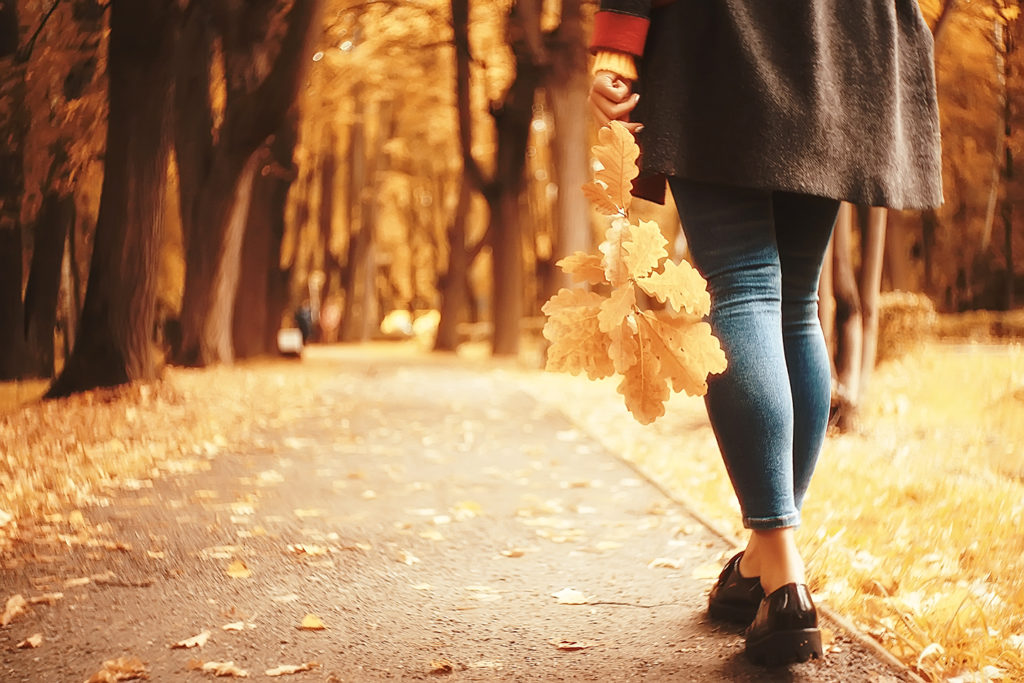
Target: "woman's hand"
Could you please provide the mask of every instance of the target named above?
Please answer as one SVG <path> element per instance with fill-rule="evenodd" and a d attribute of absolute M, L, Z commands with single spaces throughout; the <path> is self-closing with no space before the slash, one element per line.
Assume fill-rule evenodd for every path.
<path fill-rule="evenodd" d="M 602 127 L 612 120 L 622 121 L 631 132 L 636 133 L 644 127 L 639 123 L 629 123 L 629 114 L 635 107 L 639 99 L 639 95 L 632 92 L 631 82 L 610 71 L 597 71 L 594 76 L 589 96 L 595 118 Z"/>

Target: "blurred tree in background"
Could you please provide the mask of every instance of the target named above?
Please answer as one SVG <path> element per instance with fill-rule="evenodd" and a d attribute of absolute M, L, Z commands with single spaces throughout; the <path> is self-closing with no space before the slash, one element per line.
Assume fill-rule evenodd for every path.
<path fill-rule="evenodd" d="M 151 377 L 165 361 L 200 366 L 276 352 L 276 332 L 307 305 L 320 341 L 361 341 L 379 336 L 385 315 L 436 321 L 435 349 L 454 350 L 467 336 L 488 335 L 496 354 L 515 354 L 546 298 L 562 284 L 555 260 L 575 250 L 591 250 L 601 231 L 578 188 L 590 173 L 585 42 L 595 5 L 577 0 L 406 0 L 110 0 L 0 0 L 0 297 L 0 379 L 57 376 L 51 395 Z M 1018 0 L 920 0 L 935 37 L 943 136 L 946 205 L 930 213 L 852 209 L 838 231 L 824 309 L 841 386 L 855 400 L 871 373 L 880 290 L 920 291 L 942 311 L 1014 308 L 1022 297 L 1021 179 L 1013 164 L 1023 139 L 1024 61 Z"/>

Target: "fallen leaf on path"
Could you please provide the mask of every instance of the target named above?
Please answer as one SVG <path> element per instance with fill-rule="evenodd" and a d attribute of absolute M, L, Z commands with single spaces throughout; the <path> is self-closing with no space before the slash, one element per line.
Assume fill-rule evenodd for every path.
<path fill-rule="evenodd" d="M 242 631 L 246 629 L 254 629 L 256 628 L 255 624 L 250 623 L 242 621 L 238 621 L 223 625 L 221 628 L 225 631 Z"/>
<path fill-rule="evenodd" d="M 233 661 L 223 662 L 203 662 L 199 660 L 192 660 L 189 664 L 189 668 L 208 673 L 212 673 L 218 677 L 249 677 L 249 673 L 245 670 L 241 669 L 235 665 Z"/>
<path fill-rule="evenodd" d="M 88 577 L 81 577 L 79 578 L 69 579 L 65 581 L 64 586 L 66 588 L 80 587 L 89 584 L 92 580 Z"/>
<path fill-rule="evenodd" d="M 504 668 L 504 664 L 500 661 L 488 660 L 480 660 L 482 661 L 475 662 L 468 665 L 468 668 L 473 669 L 485 669 L 500 670 Z"/>
<path fill-rule="evenodd" d="M 114 683 L 120 681 L 149 679 L 145 665 L 139 658 L 123 656 L 115 659 L 105 661 L 102 668 L 88 679 L 85 683 Z"/>
<path fill-rule="evenodd" d="M 303 630 L 323 630 L 327 628 L 326 626 L 319 616 L 311 613 L 304 616 L 300 625 L 299 628 Z"/>
<path fill-rule="evenodd" d="M 478 502 L 469 500 L 459 502 L 454 506 L 453 511 L 455 518 L 461 521 L 477 517 L 482 513 L 482 507 Z"/>
<path fill-rule="evenodd" d="M 288 675 L 311 670 L 319 666 L 318 662 L 309 662 L 309 663 L 298 665 L 282 665 L 265 671 L 265 675 L 272 677 Z"/>
<path fill-rule="evenodd" d="M 171 649 L 186 649 L 196 647 L 201 647 L 206 644 L 211 634 L 210 630 L 205 630 L 197 635 L 190 638 L 179 641 L 170 646 Z"/>
<path fill-rule="evenodd" d="M 413 589 L 418 590 L 431 590 L 434 588 L 430 584 L 426 583 L 421 583 L 412 586 Z"/>
<path fill-rule="evenodd" d="M 433 529 L 429 529 L 419 533 L 419 536 L 426 539 L 436 541 L 443 541 L 444 537 L 441 533 Z"/>
<path fill-rule="evenodd" d="M 37 633 L 16 644 L 16 647 L 20 649 L 25 649 L 36 648 L 40 646 L 43 640 L 43 637 L 41 633 Z"/>
<path fill-rule="evenodd" d="M 446 660 L 433 660 L 430 664 L 430 674 L 437 675 L 453 673 L 454 667 L 452 663 Z"/>
<path fill-rule="evenodd" d="M 16 617 L 25 612 L 28 603 L 21 594 L 15 594 L 7 600 L 5 608 L 3 613 L 0 617 L 0 627 L 6 627 Z"/>
<path fill-rule="evenodd" d="M 558 604 L 574 605 L 587 604 L 588 600 L 586 596 L 581 592 L 572 588 L 565 588 L 551 595 L 557 599 Z"/>
<path fill-rule="evenodd" d="M 560 650 L 569 651 L 576 651 L 596 646 L 600 644 L 595 641 L 556 640 L 552 639 L 548 641 L 548 642 Z"/>
<path fill-rule="evenodd" d="M 720 564 L 713 562 L 701 565 L 694 569 L 691 576 L 696 579 L 705 579 L 712 580 L 717 579 L 723 569 Z"/>
<path fill-rule="evenodd" d="M 684 561 L 680 559 L 664 558 L 656 558 L 648 564 L 648 568 L 665 568 L 679 570 Z"/>
<path fill-rule="evenodd" d="M 506 557 L 511 558 L 518 558 L 524 556 L 526 551 L 518 548 L 502 550 L 500 554 Z"/>
<path fill-rule="evenodd" d="M 252 576 L 252 573 L 243 560 L 235 560 L 230 564 L 226 570 L 227 575 L 236 578 L 248 578 Z"/>
<path fill-rule="evenodd" d="M 38 595 L 33 598 L 29 598 L 29 605 L 36 605 L 44 603 L 49 605 L 56 604 L 57 600 L 63 600 L 63 593 L 43 593 L 42 595 Z"/>
<path fill-rule="evenodd" d="M 843 649 L 836 643 L 836 639 L 834 631 L 825 627 L 821 627 L 820 632 L 823 648 L 826 653 L 833 652 L 838 652 Z"/>

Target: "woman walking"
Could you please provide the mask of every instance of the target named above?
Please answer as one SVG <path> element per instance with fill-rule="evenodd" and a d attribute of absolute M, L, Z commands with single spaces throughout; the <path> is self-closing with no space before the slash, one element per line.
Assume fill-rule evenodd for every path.
<path fill-rule="evenodd" d="M 830 400 L 830 362 L 817 315 L 817 287 L 825 252 L 841 201 L 900 209 L 934 207 L 941 203 L 940 145 L 931 35 L 915 0 L 667 0 L 602 0 L 590 46 L 595 55 L 591 101 L 599 122 L 626 120 L 642 146 L 641 171 L 633 194 L 662 202 L 666 181 L 674 197 L 695 266 L 707 280 L 712 298 L 710 321 L 728 356 L 727 372 L 711 378 L 705 404 L 750 537 L 745 549 L 728 562 L 708 598 L 711 617 L 746 624 L 746 652 L 756 663 L 781 664 L 822 656 L 817 616 L 793 532 L 825 436 Z"/>

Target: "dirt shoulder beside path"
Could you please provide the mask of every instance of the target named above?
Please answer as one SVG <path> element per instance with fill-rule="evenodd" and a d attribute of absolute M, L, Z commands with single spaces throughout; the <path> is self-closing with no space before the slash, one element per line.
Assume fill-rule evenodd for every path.
<path fill-rule="evenodd" d="M 767 672 L 745 662 L 741 634 L 706 621 L 706 592 L 730 548 L 557 411 L 519 390 L 499 372 L 450 364 L 376 364 L 356 355 L 339 361 L 336 375 L 325 380 L 318 405 L 288 416 L 246 453 L 219 453 L 204 471 L 168 476 L 148 488 L 117 493 L 109 504 L 49 523 L 22 524 L 22 540 L 2 556 L 0 597 L 63 595 L 31 606 L 0 630 L 0 680 L 84 682 L 110 658 L 138 657 L 154 681 L 198 681 L 214 677 L 189 668 L 190 660 L 231 662 L 259 680 L 273 667 L 317 662 L 315 669 L 286 677 L 285 681 L 474 680 L 872 681 L 909 680 L 829 623 L 836 640 L 825 660 Z M 206 631 L 211 634 L 203 647 L 175 650 L 168 646 Z M 323 620 L 324 630 L 299 629 L 307 614 Z M 44 638 L 37 648 L 19 649 L 16 645 L 37 632 Z M 221 627 L 239 621 L 245 630 L 228 632 Z"/>

